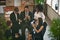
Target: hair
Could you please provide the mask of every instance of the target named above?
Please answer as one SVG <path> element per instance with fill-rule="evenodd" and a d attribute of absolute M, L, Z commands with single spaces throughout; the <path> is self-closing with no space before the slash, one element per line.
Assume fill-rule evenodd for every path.
<path fill-rule="evenodd" d="M 29 6 L 25 6 L 24 8 L 29 8 Z"/>
<path fill-rule="evenodd" d="M 35 22 L 38 20 L 34 19 L 34 25 L 35 23 Z"/>
<path fill-rule="evenodd" d="M 16 12 L 20 11 L 19 10 L 18 7 L 15 7 L 14 10 Z"/>
<path fill-rule="evenodd" d="M 7 21 L 7 26 L 10 26 L 12 22 L 11 21 Z"/>
<path fill-rule="evenodd" d="M 43 5 L 39 4 L 37 6 L 36 4 L 36 8 L 39 10 L 37 11 L 43 12 Z"/>
<path fill-rule="evenodd" d="M 42 18 L 38 18 L 39 24 L 37 25 L 42 26 L 43 22 Z"/>

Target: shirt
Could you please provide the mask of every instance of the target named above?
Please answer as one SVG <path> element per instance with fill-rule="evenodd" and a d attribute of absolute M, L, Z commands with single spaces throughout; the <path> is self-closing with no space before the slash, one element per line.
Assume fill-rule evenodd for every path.
<path fill-rule="evenodd" d="M 16 19 L 17 21 L 17 14 L 15 14 Z"/>
<path fill-rule="evenodd" d="M 25 16 L 28 16 L 29 14 L 29 12 L 25 12 Z"/>
<path fill-rule="evenodd" d="M 45 20 L 45 14 L 44 16 L 43 12 L 37 12 L 39 13 L 35 12 L 34 17 L 34 19 L 42 18 L 44 23 Z"/>

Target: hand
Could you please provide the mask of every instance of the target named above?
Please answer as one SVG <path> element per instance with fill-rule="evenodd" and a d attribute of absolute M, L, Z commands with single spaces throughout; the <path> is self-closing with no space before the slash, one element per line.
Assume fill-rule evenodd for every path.
<path fill-rule="evenodd" d="M 19 36 L 17 32 L 15 35 L 15 38 L 18 38 Z"/>
<path fill-rule="evenodd" d="M 24 19 L 25 20 L 29 17 L 26 15 Z"/>
<path fill-rule="evenodd" d="M 32 27 L 35 28 L 36 28 L 35 24 L 32 24 Z"/>
<path fill-rule="evenodd" d="M 39 31 L 36 32 L 39 33 Z"/>
<path fill-rule="evenodd" d="M 21 22 L 23 21 L 19 19 L 19 22 Z"/>
<path fill-rule="evenodd" d="M 39 29 L 38 31 L 34 26 L 35 31 L 38 33 L 39 33 Z"/>
<path fill-rule="evenodd" d="M 30 16 L 28 16 L 29 21 L 30 20 Z"/>

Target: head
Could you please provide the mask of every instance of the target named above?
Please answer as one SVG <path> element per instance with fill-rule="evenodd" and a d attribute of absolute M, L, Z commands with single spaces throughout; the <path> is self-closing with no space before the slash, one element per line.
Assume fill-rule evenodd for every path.
<path fill-rule="evenodd" d="M 37 5 L 36 6 L 36 11 L 38 12 L 40 12 L 38 11 L 43 12 L 43 5 L 39 4 Z"/>
<path fill-rule="evenodd" d="M 38 18 L 38 25 L 40 25 L 40 27 L 43 23 L 43 22 L 42 18 Z"/>
<path fill-rule="evenodd" d="M 17 14 L 19 11 L 18 7 L 15 7 L 14 10 L 15 13 Z"/>
<path fill-rule="evenodd" d="M 24 9 L 26 12 L 29 11 L 29 7 L 27 6 L 26 5 Z"/>
<path fill-rule="evenodd" d="M 7 25 L 10 29 L 12 26 L 12 22 L 8 20 L 7 23 Z"/>

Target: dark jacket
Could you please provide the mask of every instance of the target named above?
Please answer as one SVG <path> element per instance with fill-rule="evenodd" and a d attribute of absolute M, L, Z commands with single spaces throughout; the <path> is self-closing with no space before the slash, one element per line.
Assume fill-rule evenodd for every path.
<path fill-rule="evenodd" d="M 12 22 L 12 29 L 13 33 L 14 33 L 18 32 L 20 27 L 19 26 L 19 21 L 17 20 L 16 19 L 14 12 L 10 14 L 10 19 Z M 19 14 L 17 14 L 17 19 L 19 19 Z"/>
<path fill-rule="evenodd" d="M 20 18 L 23 22 L 24 21 L 25 15 L 25 11 L 23 11 L 22 13 L 21 11 Z M 31 19 L 30 18 L 30 23 L 33 19 L 33 13 L 29 12 L 29 15 Z"/>
<path fill-rule="evenodd" d="M 22 31 L 24 35 L 25 29 L 26 28 L 28 28 L 28 30 L 31 30 L 31 26 L 30 23 L 33 19 L 33 13 L 29 12 L 30 20 L 27 22 L 26 23 L 24 19 L 25 17 L 25 11 L 21 12 L 20 16 L 20 20 L 22 20 Z"/>
<path fill-rule="evenodd" d="M 10 14 L 10 20 L 12 21 L 13 25 L 16 24 L 18 24 L 18 20 L 17 21 L 14 13 L 14 12 Z M 17 14 L 17 19 L 20 19 L 19 18 L 19 14 Z"/>

